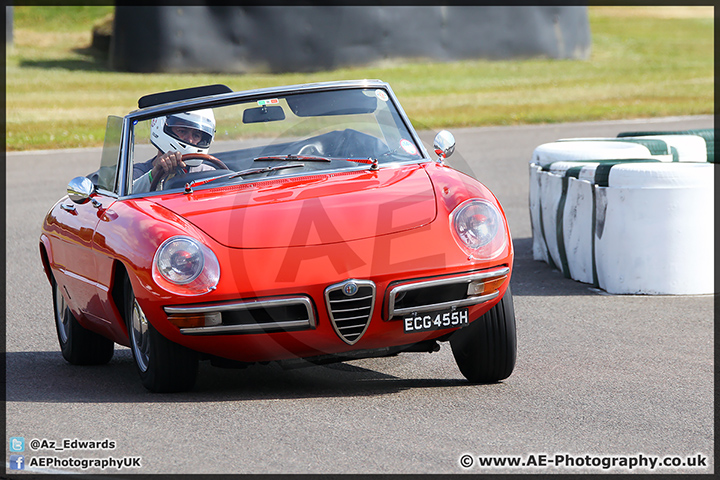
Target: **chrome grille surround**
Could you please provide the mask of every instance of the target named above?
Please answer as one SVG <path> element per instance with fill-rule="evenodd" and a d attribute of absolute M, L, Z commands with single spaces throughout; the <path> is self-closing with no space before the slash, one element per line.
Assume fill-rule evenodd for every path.
<path fill-rule="evenodd" d="M 218 304 L 164 307 L 165 312 L 170 315 L 175 314 L 197 314 L 220 313 L 223 318 L 223 324 L 214 326 L 181 328 L 180 333 L 187 335 L 211 335 L 234 334 L 263 333 L 278 331 L 312 329 L 316 328 L 316 318 L 312 301 L 308 296 L 284 296 L 263 299 L 249 300 Z M 305 314 L 298 318 L 272 318 L 268 321 L 260 321 L 246 322 L 230 321 L 230 316 L 248 315 L 253 317 L 253 313 L 258 313 L 262 312 L 265 317 L 273 317 L 269 312 L 274 309 L 287 312 L 294 309 Z"/>
<path fill-rule="evenodd" d="M 451 300 L 432 303 L 419 303 L 397 309 L 396 305 L 405 293 L 428 288 L 437 288 L 455 285 L 467 287 L 471 282 L 486 282 L 501 279 L 508 276 L 511 271 L 507 266 L 484 271 L 454 276 L 414 281 L 409 281 L 390 287 L 389 291 L 388 314 L 387 318 L 391 320 L 395 317 L 399 317 L 403 315 L 460 307 L 475 305 L 496 299 L 500 292 L 496 290 L 486 295 L 466 296 L 463 298 L 456 298 Z M 432 297 L 428 295 L 423 298 L 432 301 Z"/>
<path fill-rule="evenodd" d="M 376 287 L 373 281 L 352 279 L 326 287 L 324 294 L 329 317 L 336 333 L 343 341 L 350 345 L 355 344 L 362 336 L 368 328 L 375 304 L 376 292 Z"/>

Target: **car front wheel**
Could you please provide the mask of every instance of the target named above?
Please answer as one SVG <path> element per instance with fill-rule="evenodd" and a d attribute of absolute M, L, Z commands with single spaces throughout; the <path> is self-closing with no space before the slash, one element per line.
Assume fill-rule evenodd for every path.
<path fill-rule="evenodd" d="M 68 306 L 57 282 L 52 277 L 54 316 L 58 339 L 62 354 L 66 361 L 75 365 L 99 365 L 108 363 L 114 355 L 114 342 L 102 336 L 83 327 L 77 320 Z"/>
<path fill-rule="evenodd" d="M 132 353 L 135 363 L 143 384 L 148 390 L 158 393 L 178 392 L 191 390 L 195 384 L 198 368 L 199 358 L 197 353 L 182 346 L 168 340 L 157 331 L 148 320 L 144 312 L 135 297 L 128 278 L 126 279 L 125 292 L 126 301 L 125 308 L 127 325 Z"/>
<path fill-rule="evenodd" d="M 457 364 L 462 374 L 472 383 L 494 383 L 509 377 L 514 368 L 516 359 L 516 333 L 514 307 L 511 291 L 509 286 L 504 296 L 497 304 L 481 317 L 474 321 L 470 325 L 455 332 L 450 339 L 452 350 Z"/>

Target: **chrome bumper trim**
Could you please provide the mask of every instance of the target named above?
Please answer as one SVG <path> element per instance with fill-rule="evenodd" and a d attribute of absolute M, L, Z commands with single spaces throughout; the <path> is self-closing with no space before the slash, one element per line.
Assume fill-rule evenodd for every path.
<path fill-rule="evenodd" d="M 258 309 L 296 305 L 302 305 L 307 313 L 307 320 L 293 320 L 247 324 L 222 325 L 203 327 L 195 327 L 181 328 L 180 333 L 187 335 L 225 334 L 242 333 L 263 333 L 274 330 L 296 329 L 305 328 L 312 329 L 316 327 L 316 319 L 312 302 L 310 298 L 305 296 L 289 296 L 285 297 L 276 297 L 268 299 L 241 301 L 237 302 L 196 306 L 180 306 L 164 307 L 166 314 L 195 314 L 236 311 L 243 310 L 247 311 Z"/>
<path fill-rule="evenodd" d="M 180 333 L 187 335 L 199 335 L 222 334 L 257 333 L 267 333 L 271 331 L 278 330 L 294 329 L 298 328 L 309 327 L 308 321 L 301 320 L 299 321 L 276 322 L 251 325 L 234 325 L 187 328 L 181 328 Z"/>
<path fill-rule="evenodd" d="M 392 310 L 390 318 L 410 314 L 447 309 L 448 308 L 470 306 L 486 302 L 496 298 L 499 294 L 498 290 L 488 295 L 472 297 L 462 300 L 447 302 L 424 305 L 420 307 L 412 307 Z"/>
<path fill-rule="evenodd" d="M 509 267 L 502 267 L 496 269 L 475 273 L 437 279 L 406 283 L 391 288 L 389 294 L 388 315 L 388 319 L 392 319 L 396 316 L 411 314 L 457 307 L 461 307 L 474 305 L 482 303 L 495 299 L 499 294 L 499 290 L 489 294 L 470 297 L 463 299 L 451 301 L 396 309 L 395 304 L 397 296 L 401 293 L 417 289 L 463 283 L 469 284 L 474 281 L 481 280 L 491 280 L 500 278 L 507 275 L 511 272 Z"/>

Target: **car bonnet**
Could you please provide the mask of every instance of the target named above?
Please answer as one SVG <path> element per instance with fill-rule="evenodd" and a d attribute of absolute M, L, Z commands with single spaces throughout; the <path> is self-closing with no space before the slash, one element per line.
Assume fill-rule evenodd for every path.
<path fill-rule="evenodd" d="M 176 193 L 153 197 L 155 201 L 191 222 L 219 243 L 231 248 L 270 248 L 321 245 L 345 242 L 401 232 L 427 225 L 435 219 L 437 210 L 433 187 L 426 171 L 421 165 L 415 164 L 371 171 L 367 170 L 288 177 L 249 183 L 196 190 L 191 193 Z"/>

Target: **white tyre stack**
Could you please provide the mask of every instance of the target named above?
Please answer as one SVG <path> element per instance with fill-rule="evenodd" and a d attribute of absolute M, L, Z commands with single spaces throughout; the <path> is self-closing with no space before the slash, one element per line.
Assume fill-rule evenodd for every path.
<path fill-rule="evenodd" d="M 614 294 L 714 294 L 714 168 L 707 139 L 696 135 L 658 135 L 615 138 L 566 139 L 536 147 L 530 165 L 530 213 L 533 232 L 533 256 L 561 270 L 566 277 L 594 285 Z"/>

